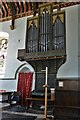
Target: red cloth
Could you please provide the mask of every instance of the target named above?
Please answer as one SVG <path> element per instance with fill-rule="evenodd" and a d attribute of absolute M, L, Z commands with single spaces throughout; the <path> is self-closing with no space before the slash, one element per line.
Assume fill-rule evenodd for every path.
<path fill-rule="evenodd" d="M 19 73 L 18 83 L 17 90 L 18 91 L 22 92 L 21 93 L 21 103 L 22 105 L 26 105 L 26 100 L 24 99 L 30 97 L 30 96 L 32 85 L 32 76 L 33 76 L 31 72 L 28 73 Z"/>

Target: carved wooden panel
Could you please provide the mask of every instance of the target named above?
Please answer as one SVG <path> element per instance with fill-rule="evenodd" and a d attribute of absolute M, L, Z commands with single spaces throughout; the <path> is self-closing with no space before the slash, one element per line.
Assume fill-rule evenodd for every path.
<path fill-rule="evenodd" d="M 72 79 L 74 80 L 70 79 L 62 79 L 55 81 L 57 82 L 56 87 L 55 96 L 56 94 L 55 105 L 55 110 L 54 112 L 55 120 L 70 120 L 74 119 L 75 120 L 79 120 L 80 118 L 80 113 L 79 115 L 80 111 L 80 104 L 79 100 L 80 102 L 80 98 L 79 83 L 80 83 L 78 79 Z M 60 86 L 60 82 L 62 82 L 63 86 Z"/>
<path fill-rule="evenodd" d="M 44 83 L 45 85 L 45 78 L 46 80 L 45 76 L 46 78 L 46 73 L 41 71 L 46 69 L 47 66 L 48 68 L 48 84 L 49 86 L 47 87 L 51 88 L 55 87 L 56 77 L 57 71 L 59 67 L 60 64 L 58 60 L 57 63 L 55 58 L 54 60 L 52 59 L 50 60 L 40 60 L 36 61 L 38 60 L 34 61 L 29 61 L 29 64 L 32 65 L 33 69 L 34 67 L 35 73 L 35 82 L 36 80 L 35 85 L 36 88 L 34 89 L 39 90 L 45 89 L 43 87 Z M 62 61 L 61 64 L 63 64 Z"/>

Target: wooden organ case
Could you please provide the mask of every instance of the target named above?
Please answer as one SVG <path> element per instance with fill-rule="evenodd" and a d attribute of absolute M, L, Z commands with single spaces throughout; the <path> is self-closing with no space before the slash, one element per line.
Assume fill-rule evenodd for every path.
<path fill-rule="evenodd" d="M 60 66 L 65 62 L 66 58 L 66 45 L 65 40 L 66 42 L 65 33 L 65 11 L 53 12 L 53 5 L 49 3 L 50 4 L 40 5 L 38 15 L 36 15 L 27 19 L 27 25 L 26 40 L 25 49 L 19 49 L 18 52 L 18 59 L 21 60 L 25 60 L 34 68 L 35 72 L 35 81 L 36 79 L 35 86 L 35 90 L 37 91 L 45 89 L 43 87 L 43 86 L 45 83 L 45 73 L 41 72 L 41 70 L 46 69 L 44 68 L 48 67 L 48 82 L 49 88 L 51 88 L 55 87 L 56 77 L 57 72 Z"/>

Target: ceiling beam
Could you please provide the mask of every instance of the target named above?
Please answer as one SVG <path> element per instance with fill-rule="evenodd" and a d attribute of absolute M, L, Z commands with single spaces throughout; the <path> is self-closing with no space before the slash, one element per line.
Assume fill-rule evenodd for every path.
<path fill-rule="evenodd" d="M 34 14 L 32 15 L 36 15 L 37 11 L 38 13 L 38 8 L 39 4 L 43 4 L 44 2 L 41 3 L 37 2 L 22 2 L 24 3 L 20 2 L 9 2 L 5 3 L 7 2 L 4 3 L 9 5 L 6 5 L 9 7 L 5 7 L 5 6 L 2 1 L 1 7 L 2 5 L 1 9 L 2 7 L 1 11 L 1 15 L 2 15 L 0 19 L 0 22 L 6 21 L 12 19 L 14 22 L 14 18 L 15 19 L 27 16 Z M 72 6 L 75 5 L 76 5 L 80 4 L 80 1 L 76 1 L 78 2 L 65 2 L 61 3 L 59 2 L 55 2 L 54 6 L 53 4 L 53 9 L 59 9 Z"/>

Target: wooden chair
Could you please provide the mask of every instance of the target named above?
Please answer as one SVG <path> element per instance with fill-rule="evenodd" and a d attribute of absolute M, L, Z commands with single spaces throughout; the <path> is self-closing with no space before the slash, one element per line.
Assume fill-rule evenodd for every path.
<path fill-rule="evenodd" d="M 17 92 L 13 92 L 10 97 L 9 104 L 10 102 L 10 105 L 14 104 L 15 101 L 16 103 L 16 104 L 20 105 L 21 103 L 21 92 L 19 91 Z"/>

